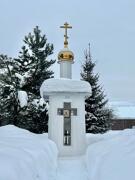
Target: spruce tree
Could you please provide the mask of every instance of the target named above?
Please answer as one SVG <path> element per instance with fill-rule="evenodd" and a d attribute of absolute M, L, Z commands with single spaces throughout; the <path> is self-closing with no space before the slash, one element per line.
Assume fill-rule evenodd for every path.
<path fill-rule="evenodd" d="M 56 60 L 49 60 L 48 57 L 49 56 L 53 53 L 53 45 L 48 43 L 47 42 L 46 36 L 41 34 L 41 30 L 36 26 L 33 31 L 33 33 L 29 33 L 24 39 L 24 43 L 25 43 L 21 50 L 17 59 L 15 59 L 16 76 L 17 76 L 20 86 L 20 90 L 27 92 L 28 98 L 28 103 L 26 107 L 21 108 L 21 113 L 16 124 L 17 126 L 28 129 L 33 132 L 38 133 L 47 132 L 48 128 L 48 116 L 47 109 L 45 108 L 47 104 L 45 103 L 43 99 L 41 99 L 39 90 L 41 85 L 43 81 L 49 78 L 53 78 L 53 71 L 50 70 L 50 66 L 54 64 Z"/>
<path fill-rule="evenodd" d="M 17 94 L 17 90 L 16 92 L 17 86 L 16 79 L 14 73 L 14 66 L 13 59 L 8 57 L 5 55 L 0 55 L 0 125 L 4 125 L 12 123 L 12 125 L 17 118 L 18 106 Z"/>
<path fill-rule="evenodd" d="M 4 67 L 8 73 L 7 73 L 4 75 L 7 79 L 7 75 L 9 76 L 9 79 L 12 79 L 10 84 L 13 84 L 14 90 L 10 89 L 10 93 L 13 91 L 14 98 L 11 98 L 10 102 L 7 98 L 8 109 L 3 109 L 3 113 L 1 116 L 2 121 L 5 117 L 5 111 L 9 112 L 11 119 L 9 123 L 13 124 L 17 126 L 31 131 L 36 133 L 40 133 L 47 132 L 48 128 L 48 121 L 47 104 L 40 96 L 40 87 L 43 81 L 49 78 L 53 78 L 53 72 L 50 68 L 55 62 L 55 60 L 50 60 L 49 57 L 53 52 L 53 45 L 48 43 L 45 35 L 42 35 L 41 31 L 38 26 L 34 28 L 33 33 L 29 33 L 24 39 L 24 45 L 19 53 L 18 58 L 14 58 L 10 63 L 13 66 L 9 65 L 12 72 L 8 72 L 7 63 Z M 5 78 L 0 79 L 0 83 L 4 81 L 5 84 L 6 82 Z M 0 92 L 4 92 L 4 88 L 1 86 Z M 0 98 L 4 95 L 1 93 Z M 3 105 L 5 101 L 3 98 Z M 11 106 L 13 108 L 8 108 Z"/>
<path fill-rule="evenodd" d="M 113 116 L 112 110 L 107 107 L 107 103 L 108 101 L 101 86 L 100 84 L 99 86 L 99 74 L 94 74 L 94 68 L 96 64 L 96 63 L 92 61 L 90 50 L 90 43 L 89 45 L 89 49 L 85 51 L 84 56 L 85 54 L 85 61 L 83 65 L 82 66 L 82 70 L 81 75 L 82 79 L 90 83 L 92 90 L 92 92 L 90 96 L 86 99 L 85 103 L 86 117 L 85 116 L 86 122 L 86 132 L 89 133 L 103 133 L 110 129 L 111 125 L 111 123 L 110 123 Z"/>
<path fill-rule="evenodd" d="M 55 64 L 55 60 L 48 60 L 48 56 L 52 55 L 53 51 L 53 45 L 48 43 L 47 42 L 46 36 L 41 34 L 41 30 L 40 30 L 37 25 L 34 29 L 33 33 L 34 34 L 30 33 L 26 36 L 25 35 L 24 42 L 25 44 L 19 54 L 20 54 L 18 58 L 14 60 L 16 60 L 16 64 L 17 70 L 22 77 L 23 75 L 24 81 L 22 87 L 22 89 L 30 92 L 38 96 L 40 95 L 39 92 L 40 87 L 43 81 L 49 78 L 53 78 L 53 73 L 54 72 L 49 69 L 51 65 Z"/>

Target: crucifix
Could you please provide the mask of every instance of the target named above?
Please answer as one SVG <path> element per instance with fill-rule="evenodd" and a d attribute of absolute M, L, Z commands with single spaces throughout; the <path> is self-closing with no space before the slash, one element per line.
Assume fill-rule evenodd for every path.
<path fill-rule="evenodd" d="M 65 37 L 64 43 L 64 47 L 67 48 L 68 44 L 68 39 L 69 37 L 67 35 L 67 29 L 71 29 L 72 27 L 73 26 L 68 26 L 70 25 L 66 22 L 63 26 L 60 26 L 60 28 L 64 28 L 65 29 L 65 33 L 64 37 Z"/>
<path fill-rule="evenodd" d="M 64 102 L 64 108 L 58 108 L 58 115 L 62 115 L 64 116 L 64 120 L 63 135 L 63 144 L 67 146 L 70 146 L 71 144 L 71 116 L 77 116 L 77 109 L 75 108 L 71 108 L 71 103 L 67 102 Z"/>

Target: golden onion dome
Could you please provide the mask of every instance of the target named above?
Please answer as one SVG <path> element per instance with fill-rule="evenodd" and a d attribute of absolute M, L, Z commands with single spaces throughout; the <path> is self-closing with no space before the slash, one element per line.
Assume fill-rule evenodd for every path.
<path fill-rule="evenodd" d="M 69 48 L 65 48 L 59 52 L 58 55 L 58 60 L 61 61 L 72 61 L 72 63 L 74 59 L 74 55 L 73 52 L 68 49 Z"/>

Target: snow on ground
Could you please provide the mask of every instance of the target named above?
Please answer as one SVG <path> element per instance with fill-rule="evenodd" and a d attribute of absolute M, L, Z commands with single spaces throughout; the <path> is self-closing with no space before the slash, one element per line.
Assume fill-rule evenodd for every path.
<path fill-rule="evenodd" d="M 109 131 L 108 133 L 101 135 L 93 135 L 91 134 L 87 135 L 87 146 L 88 144 L 87 152 L 83 156 L 75 157 L 62 157 L 57 158 L 58 154 L 56 146 L 53 142 L 48 139 L 47 134 L 39 135 L 33 134 L 26 130 L 21 129 L 11 125 L 7 125 L 9 126 L 0 127 L 0 180 L 65 180 L 134 180 L 135 178 L 134 172 L 135 162 L 135 130 L 133 129 L 121 131 Z"/>
<path fill-rule="evenodd" d="M 86 164 L 84 160 L 84 157 L 82 156 L 78 157 L 73 157 L 61 158 L 59 159 L 58 168 L 58 173 L 57 180 L 88 180 L 86 168 Z"/>
<path fill-rule="evenodd" d="M 0 127 L 0 180 L 51 180 L 55 180 L 56 176 L 57 162 L 57 150 L 56 146 L 53 142 L 48 139 L 46 135 L 37 135 L 11 125 L 6 126 Z"/>
<path fill-rule="evenodd" d="M 106 140 L 108 137 L 110 139 L 116 136 L 122 132 L 120 131 L 113 131 L 111 130 L 106 133 L 104 134 L 88 134 L 90 133 L 86 134 L 87 146 L 92 145 L 94 143 L 96 143 L 100 141 Z"/>
<path fill-rule="evenodd" d="M 87 134 L 87 142 L 88 148 L 86 154 L 86 155 L 78 157 L 60 158 L 58 162 L 58 175 L 57 180 L 112 180 L 134 180 L 135 178 L 134 172 L 135 162 L 135 130 L 125 130 L 123 131 L 110 131 L 107 133 L 102 135 L 100 134 L 95 135 L 91 134 Z"/>
<path fill-rule="evenodd" d="M 89 180 L 134 180 L 135 178 L 134 172 L 135 162 L 135 130 L 123 130 L 125 131 L 120 131 L 116 133 L 107 133 L 104 135 L 100 135 L 100 140 L 98 135 L 95 135 L 95 140 L 97 136 L 98 140 L 94 143 L 94 141 L 92 142 L 93 144 L 89 145 L 86 155 L 87 168 Z"/>

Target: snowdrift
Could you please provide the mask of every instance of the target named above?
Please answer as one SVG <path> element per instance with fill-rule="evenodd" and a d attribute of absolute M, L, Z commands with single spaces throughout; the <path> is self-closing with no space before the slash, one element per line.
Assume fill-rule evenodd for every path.
<path fill-rule="evenodd" d="M 39 135 L 33 134 L 26 130 L 21 129 L 11 125 L 7 125 L 9 126 L 0 127 L 0 180 L 58 180 L 62 177 L 68 179 L 72 179 L 68 177 L 78 177 L 84 180 L 88 178 L 88 180 L 134 180 L 135 178 L 134 172 L 135 162 L 135 130 L 127 130 L 115 132 L 111 131 L 103 135 L 87 135 L 87 139 L 88 147 L 86 154 L 82 158 L 78 157 L 71 159 L 70 158 L 66 160 L 62 159 L 58 161 L 58 152 L 56 146 L 53 142 L 49 140 L 47 134 Z M 82 178 L 78 173 L 78 170 L 82 174 Z M 57 163 L 60 163 L 58 168 Z"/>
<path fill-rule="evenodd" d="M 135 130 L 128 130 L 121 131 L 114 133 L 110 132 L 103 135 L 90 135 L 88 138 L 88 144 L 90 144 L 88 147 L 86 155 L 87 168 L 89 180 L 134 180 L 135 178 L 134 172 L 135 162 Z"/>
<path fill-rule="evenodd" d="M 6 126 L 0 127 L 0 180 L 51 180 L 55 180 L 56 176 L 57 160 L 57 154 L 58 154 L 56 146 L 53 142 L 48 139 L 47 135 L 43 134 L 44 135 L 37 135 L 29 132 L 29 131 L 21 129 L 11 125 Z"/>

